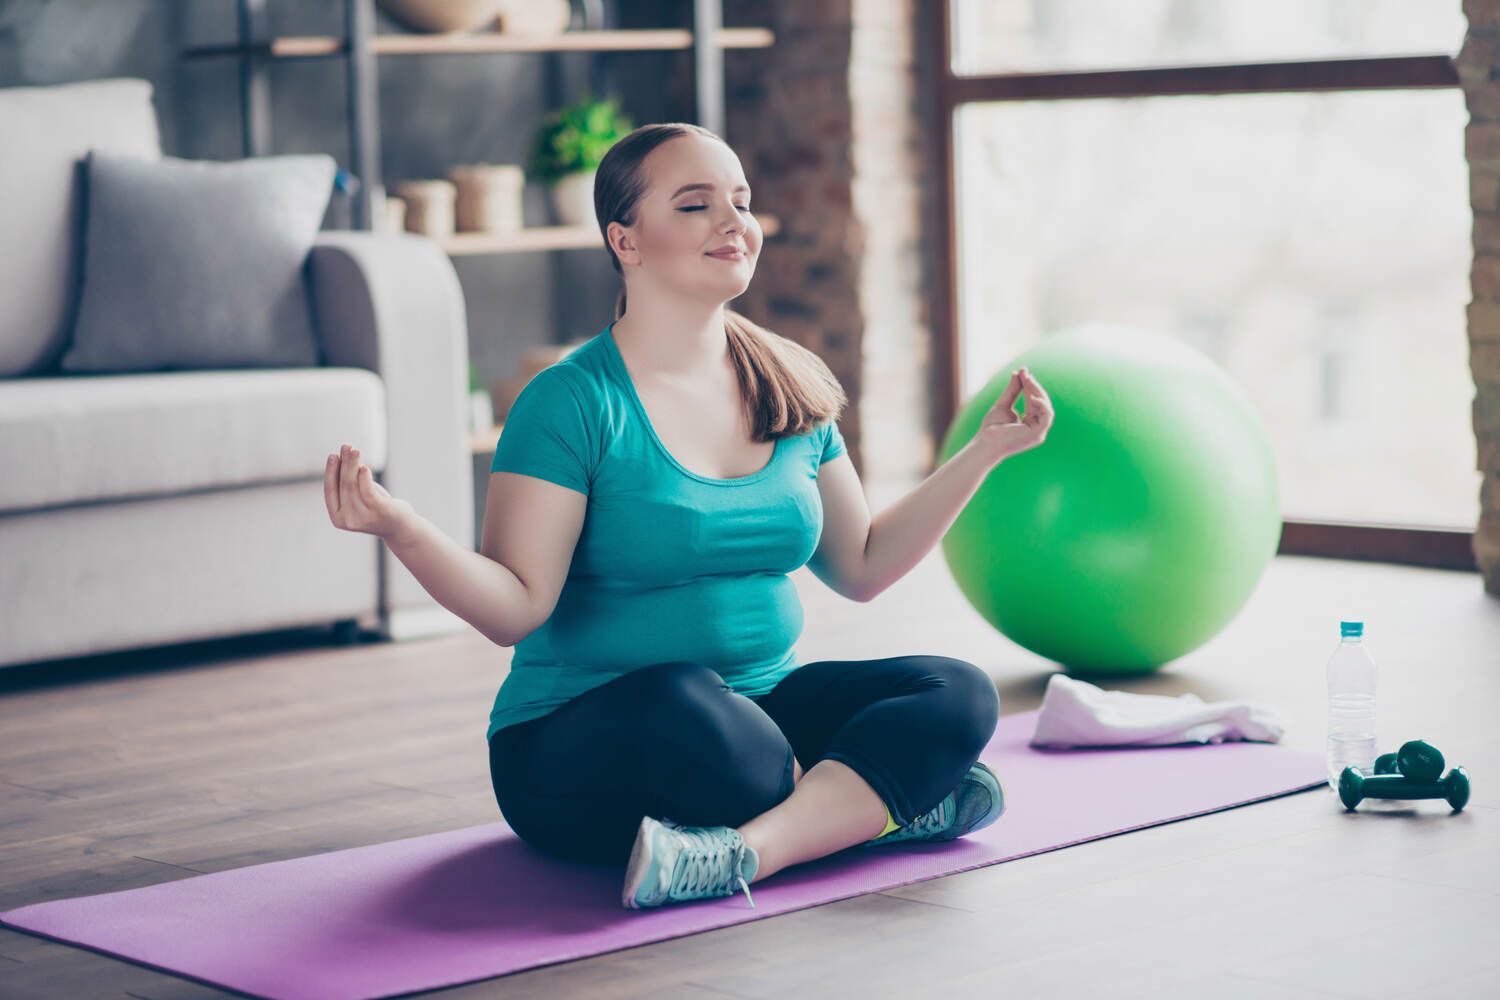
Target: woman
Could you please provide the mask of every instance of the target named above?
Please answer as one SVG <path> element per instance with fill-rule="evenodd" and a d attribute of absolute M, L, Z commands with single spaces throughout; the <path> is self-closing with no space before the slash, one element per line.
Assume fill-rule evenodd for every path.
<path fill-rule="evenodd" d="M 1024 368 L 1014 375 L 971 442 L 873 523 L 835 421 L 846 397 L 817 355 L 725 309 L 749 285 L 763 241 L 740 162 L 719 136 L 691 124 L 642 126 L 611 148 L 597 171 L 594 207 L 611 259 L 625 286 L 612 325 L 528 382 L 511 408 L 493 460 L 480 553 L 468 552 L 377 484 L 355 449 L 329 456 L 324 495 L 335 526 L 379 535 L 437 601 L 516 654 L 492 710 L 487 735 L 496 802 L 518 838 L 557 858 L 626 865 L 623 904 L 635 908 L 733 893 L 784 868 L 861 844 L 950 839 L 992 824 L 1003 809 L 1001 785 L 977 756 L 993 734 L 1000 708 L 992 680 L 972 663 L 932 654 L 798 664 L 792 645 L 802 629 L 801 607 L 788 574 L 804 564 L 838 593 L 865 602 L 900 578 L 933 547 L 997 462 L 1043 443 L 1052 420 L 1051 399 Z"/>

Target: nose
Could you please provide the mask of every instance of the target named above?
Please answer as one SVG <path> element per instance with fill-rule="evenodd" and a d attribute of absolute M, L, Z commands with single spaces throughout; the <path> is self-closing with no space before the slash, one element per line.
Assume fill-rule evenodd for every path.
<path fill-rule="evenodd" d="M 740 211 L 731 203 L 730 203 L 719 207 L 720 216 L 717 221 L 720 229 L 727 234 L 742 231 L 746 225 Z"/>

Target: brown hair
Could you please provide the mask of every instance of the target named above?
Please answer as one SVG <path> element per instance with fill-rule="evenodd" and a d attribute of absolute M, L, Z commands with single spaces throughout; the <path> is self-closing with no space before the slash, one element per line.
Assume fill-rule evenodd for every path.
<path fill-rule="evenodd" d="M 816 353 L 725 308 L 724 316 L 731 360 L 737 374 L 754 441 L 762 442 L 806 433 L 821 424 L 837 418 L 847 404 L 847 396 L 828 366 Z M 641 165 L 650 152 L 669 139 L 696 133 L 723 143 L 722 137 L 698 125 L 686 123 L 660 123 L 641 126 L 614 144 L 607 152 L 597 170 L 593 193 L 596 217 L 615 271 L 623 275 L 620 261 L 607 240 L 607 226 L 612 222 L 634 225 L 636 207 L 648 184 Z M 616 303 L 615 320 L 625 314 L 626 294 L 623 287 Z"/>

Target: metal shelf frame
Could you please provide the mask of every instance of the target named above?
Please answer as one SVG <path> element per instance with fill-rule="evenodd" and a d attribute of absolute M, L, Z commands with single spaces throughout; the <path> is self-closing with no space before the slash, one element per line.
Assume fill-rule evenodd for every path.
<path fill-rule="evenodd" d="M 187 58 L 234 56 L 240 59 L 240 94 L 244 154 L 249 157 L 270 155 L 272 147 L 270 65 L 276 59 L 334 56 L 346 59 L 347 113 L 352 171 L 359 182 L 351 219 L 353 227 L 368 230 L 374 226 L 374 193 L 383 187 L 380 165 L 381 143 L 378 86 L 379 46 L 376 41 L 374 0 L 344 0 L 344 38 L 271 39 L 266 0 L 236 0 L 238 32 L 237 45 L 194 47 L 182 53 Z M 690 46 L 693 52 L 698 123 L 722 136 L 725 122 L 723 51 L 724 47 L 761 47 L 770 44 L 770 33 L 754 29 L 722 29 L 722 0 L 695 0 Z M 597 93 L 605 91 L 601 52 L 665 50 L 684 47 L 677 31 L 642 31 L 640 40 L 630 38 L 631 32 L 608 32 L 601 0 L 583 0 L 584 30 L 592 37 L 564 37 L 554 46 L 536 42 L 508 45 L 474 36 L 457 37 L 447 49 L 439 42 L 417 47 L 411 54 L 427 51 L 504 52 L 587 51 L 595 55 L 589 71 Z"/>

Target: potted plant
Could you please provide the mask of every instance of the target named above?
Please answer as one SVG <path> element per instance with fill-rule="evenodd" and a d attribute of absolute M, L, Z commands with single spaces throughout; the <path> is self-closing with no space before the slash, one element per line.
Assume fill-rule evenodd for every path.
<path fill-rule="evenodd" d="M 584 225 L 593 219 L 593 182 L 596 169 L 610 147 L 633 129 L 633 124 L 620 108 L 617 99 L 598 100 L 588 96 L 578 102 L 547 115 L 538 127 L 528 157 L 528 174 L 532 179 L 549 185 L 554 209 L 560 222 L 565 225 Z"/>

